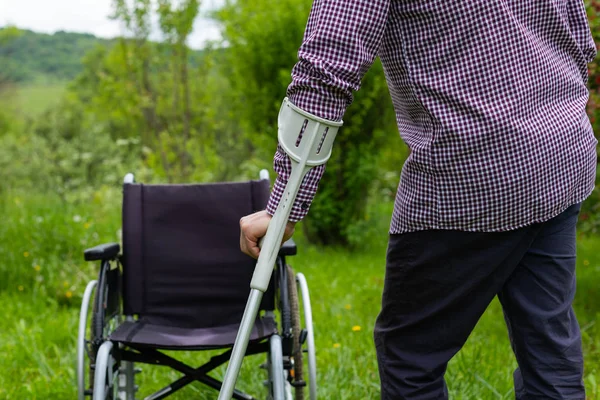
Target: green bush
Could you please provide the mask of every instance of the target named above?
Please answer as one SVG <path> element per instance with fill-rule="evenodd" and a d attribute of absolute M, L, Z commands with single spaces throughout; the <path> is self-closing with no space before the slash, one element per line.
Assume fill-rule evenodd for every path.
<path fill-rule="evenodd" d="M 588 66 L 589 76 L 590 100 L 588 104 L 588 113 L 594 129 L 597 134 L 600 132 L 600 64 L 597 58 Z M 600 0 L 586 0 L 586 6 L 591 32 L 594 39 L 597 45 L 600 44 Z"/>
<path fill-rule="evenodd" d="M 589 74 L 590 99 L 588 103 L 588 114 L 597 138 L 600 137 L 600 62 L 598 57 L 588 66 Z M 596 234 L 600 232 L 600 188 L 598 184 L 590 197 L 583 204 L 580 220 L 580 229 L 583 234 Z M 585 0 L 591 32 L 597 47 L 600 43 L 600 0 Z M 597 178 L 596 183 L 600 182 Z M 600 175 L 600 170 L 597 174 Z"/>
<path fill-rule="evenodd" d="M 3 173 L 3 183 L 0 190 L 26 190 L 32 194 L 54 193 L 65 201 L 88 200 L 89 196 L 98 186 L 105 185 L 118 186 L 126 173 L 131 171 L 143 173 L 139 160 L 140 148 L 137 138 L 112 139 L 99 124 L 95 124 L 87 119 L 78 103 L 66 99 L 59 107 L 42 115 L 37 122 L 22 131 L 0 136 L 0 169 Z"/>

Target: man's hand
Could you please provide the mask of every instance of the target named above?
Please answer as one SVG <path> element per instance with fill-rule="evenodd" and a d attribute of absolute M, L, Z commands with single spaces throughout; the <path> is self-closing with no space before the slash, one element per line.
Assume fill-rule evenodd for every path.
<path fill-rule="evenodd" d="M 272 217 L 265 211 L 260 211 L 253 214 L 241 218 L 240 223 L 240 228 L 241 232 L 240 239 L 240 247 L 242 252 L 256 259 L 258 258 L 260 250 L 258 243 L 261 238 L 265 236 L 269 223 Z M 295 226 L 295 222 L 288 222 L 285 229 L 283 240 L 283 242 L 291 238 L 294 232 Z"/>

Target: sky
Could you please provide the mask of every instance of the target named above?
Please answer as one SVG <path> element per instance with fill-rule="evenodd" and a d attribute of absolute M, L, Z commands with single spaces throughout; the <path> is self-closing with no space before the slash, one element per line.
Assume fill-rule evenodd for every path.
<path fill-rule="evenodd" d="M 16 25 L 17 27 L 45 33 L 52 33 L 60 30 L 93 34 L 100 37 L 109 38 L 121 35 L 123 31 L 118 22 L 110 20 L 108 16 L 112 11 L 112 0 L 0 0 L 0 26 L 11 25 Z M 201 48 L 206 40 L 219 39 L 218 26 L 213 22 L 203 18 L 198 18 L 195 23 L 193 32 L 188 41 L 188 45 L 194 48 Z M 222 4 L 224 0 L 203 0 L 200 15 L 206 15 L 206 12 Z M 159 36 L 156 33 L 152 39 L 159 40 Z"/>

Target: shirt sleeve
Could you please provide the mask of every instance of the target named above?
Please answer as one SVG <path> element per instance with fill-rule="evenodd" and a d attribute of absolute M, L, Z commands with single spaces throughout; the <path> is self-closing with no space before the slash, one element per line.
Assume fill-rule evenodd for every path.
<path fill-rule="evenodd" d="M 387 20 L 390 0 L 314 0 L 305 32 L 303 42 L 298 52 L 298 61 L 292 71 L 292 81 L 287 90 L 287 95 L 291 103 L 305 111 L 322 118 L 333 121 L 340 121 L 353 99 L 353 92 L 359 90 L 362 78 L 374 61 L 381 43 Z M 307 214 L 325 169 L 324 165 L 311 169 L 304 178 L 292 208 L 289 220 L 295 222 L 301 220 Z M 291 161 L 279 145 L 274 158 L 274 169 L 278 173 L 267 207 L 267 212 L 273 215 L 281 198 L 291 171 Z"/>

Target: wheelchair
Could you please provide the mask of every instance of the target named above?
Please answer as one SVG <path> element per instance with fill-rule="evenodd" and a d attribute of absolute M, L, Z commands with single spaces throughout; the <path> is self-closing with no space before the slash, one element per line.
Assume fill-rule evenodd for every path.
<path fill-rule="evenodd" d="M 219 391 L 222 383 L 208 374 L 229 360 L 246 302 L 255 261 L 239 251 L 239 220 L 243 216 L 265 208 L 270 191 L 267 171 L 262 170 L 259 180 L 231 183 L 154 185 L 135 184 L 132 173 L 125 177 L 123 188 L 122 219 L 122 246 L 117 243 L 103 244 L 84 251 L 85 261 L 99 261 L 99 278 L 88 283 L 81 304 L 77 345 L 77 380 L 78 400 L 90 399 L 135 400 L 138 389 L 135 380 L 140 363 L 168 367 L 180 372 L 182 377 L 144 399 L 155 400 L 166 398 L 192 382 L 199 382 Z M 265 392 L 259 398 L 235 389 L 233 399 L 302 400 L 308 390 L 309 400 L 315 400 L 317 391 L 316 360 L 309 291 L 304 274 L 294 273 L 285 258 L 297 253 L 296 244 L 290 239 L 280 249 L 269 289 L 265 292 L 245 356 L 261 354 L 267 357 L 261 368 L 266 369 Z M 203 365 L 194 368 L 174 358 L 172 350 L 192 351 L 223 350 Z"/>

